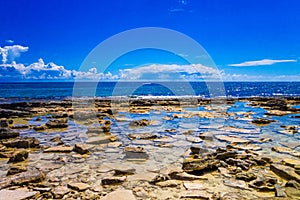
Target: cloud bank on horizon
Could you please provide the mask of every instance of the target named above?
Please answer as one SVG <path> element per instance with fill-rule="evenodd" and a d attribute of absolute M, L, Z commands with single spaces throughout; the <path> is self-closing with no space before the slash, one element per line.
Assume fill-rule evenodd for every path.
<path fill-rule="evenodd" d="M 117 74 L 98 72 L 96 67 L 92 67 L 87 71 L 70 70 L 61 65 L 58 65 L 53 62 L 45 63 L 43 59 L 41 58 L 36 62 L 26 65 L 22 63 L 16 63 L 15 58 L 17 58 L 23 53 L 28 51 L 29 47 L 17 45 L 0 47 L 0 53 L 2 57 L 2 64 L 0 64 L 0 80 L 8 81 L 16 81 L 33 80 L 37 81 L 50 80 L 91 80 L 95 81 L 102 80 L 126 80 L 130 81 L 139 80 L 153 81 L 157 80 L 180 81 L 186 80 L 190 81 L 223 81 L 265 81 L 288 80 L 300 80 L 300 74 L 291 75 L 269 76 L 256 76 L 244 74 L 235 74 L 237 73 L 229 74 L 216 68 L 207 66 L 200 64 L 189 64 L 185 65 L 171 64 L 151 64 L 130 68 L 120 69 Z M 262 59 L 264 60 L 252 61 L 247 61 L 236 64 L 230 64 L 227 66 L 236 67 L 259 66 L 268 65 L 272 65 L 278 63 L 286 63 L 297 62 L 297 60 L 282 60 Z"/>
<path fill-rule="evenodd" d="M 280 60 L 266 59 L 262 59 L 264 60 L 250 61 L 246 61 L 241 63 L 235 64 L 230 64 L 227 66 L 240 67 L 257 66 L 274 65 L 272 64 L 280 63 L 284 63 L 297 62 L 297 60 L 291 60 L 293 59 L 287 60 Z"/>

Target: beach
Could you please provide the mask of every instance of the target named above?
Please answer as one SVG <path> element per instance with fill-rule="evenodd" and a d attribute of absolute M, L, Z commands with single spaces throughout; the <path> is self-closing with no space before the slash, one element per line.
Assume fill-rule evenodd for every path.
<path fill-rule="evenodd" d="M 18 100 L 4 99 L 0 105 L 1 126 L 0 139 L 0 199 L 10 197 L 17 199 L 27 198 L 34 199 L 196 199 L 300 199 L 300 139 L 299 128 L 300 98 L 294 97 L 203 98 L 194 96 L 145 97 L 129 97 L 65 98 L 60 100 L 50 99 Z"/>

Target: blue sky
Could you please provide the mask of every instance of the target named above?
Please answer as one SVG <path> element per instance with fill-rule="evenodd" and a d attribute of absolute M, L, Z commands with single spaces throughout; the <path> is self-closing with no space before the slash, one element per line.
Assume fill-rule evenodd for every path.
<path fill-rule="evenodd" d="M 108 80 L 121 78 L 120 72 L 124 71 L 132 78 L 133 74 L 142 73 L 149 69 L 150 76 L 159 73 L 167 74 L 170 69 L 177 69 L 180 75 L 184 74 L 187 79 L 201 79 L 201 75 L 195 73 L 191 66 L 198 67 L 203 74 L 206 69 L 203 63 L 187 63 L 184 57 L 189 55 L 172 55 L 172 53 L 148 49 L 124 55 L 117 60 L 103 73 L 96 65 L 85 71 L 81 71 L 80 66 L 89 53 L 100 43 L 110 37 L 123 31 L 143 27 L 159 27 L 171 29 L 183 33 L 197 41 L 209 54 L 218 68 L 224 81 L 275 81 L 299 81 L 300 75 L 299 61 L 300 55 L 300 1 L 296 0 L 166 0 L 116 0 L 112 1 L 96 0 L 74 0 L 70 1 L 52 0 L 14 0 L 8 1 L 0 0 L 0 17 L 1 21 L 0 42 L 0 51 L 2 58 L 0 66 L 0 81 L 15 80 L 70 80 L 76 77 L 80 77 L 89 79 L 98 78 Z"/>

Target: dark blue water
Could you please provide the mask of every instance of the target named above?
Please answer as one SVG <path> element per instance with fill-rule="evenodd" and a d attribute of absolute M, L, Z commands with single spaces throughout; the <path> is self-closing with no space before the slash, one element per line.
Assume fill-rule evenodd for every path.
<path fill-rule="evenodd" d="M 85 83 L 76 83 L 74 88 L 74 82 L 28 82 L 24 83 L 0 83 L 0 98 L 42 98 L 49 99 L 62 98 L 74 96 L 96 96 L 100 97 L 115 96 L 129 96 L 133 95 L 142 96 L 174 96 L 191 95 L 207 97 L 217 96 L 238 97 L 267 96 L 300 96 L 300 82 L 238 82 L 212 83 L 207 84 L 204 82 L 172 82 L 152 83 L 130 82 L 113 82 Z"/>

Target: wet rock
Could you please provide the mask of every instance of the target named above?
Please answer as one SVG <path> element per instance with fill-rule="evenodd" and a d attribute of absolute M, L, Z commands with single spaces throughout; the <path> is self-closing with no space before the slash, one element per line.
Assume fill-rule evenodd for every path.
<path fill-rule="evenodd" d="M 126 179 L 126 176 L 121 176 L 123 177 L 111 177 L 103 178 L 101 181 L 102 185 L 112 185 L 119 184 L 123 183 Z"/>
<path fill-rule="evenodd" d="M 102 198 L 100 199 L 105 200 L 119 200 L 123 199 L 130 200 L 136 200 L 135 196 L 134 196 L 132 191 L 130 190 L 119 189 L 119 190 L 114 191 L 108 194 Z"/>
<path fill-rule="evenodd" d="M 29 154 L 27 150 L 21 149 L 17 149 L 19 150 L 15 150 L 9 160 L 9 162 L 12 162 L 13 163 L 25 161 L 28 157 Z"/>
<path fill-rule="evenodd" d="M 76 111 L 73 116 L 74 119 L 79 121 L 83 121 L 95 119 L 97 118 L 97 113 L 93 111 Z"/>
<path fill-rule="evenodd" d="M 50 147 L 46 149 L 43 150 L 44 153 L 69 153 L 73 151 L 73 147 L 69 146 L 53 146 L 55 147 Z"/>
<path fill-rule="evenodd" d="M 256 179 L 258 177 L 252 172 L 247 172 L 243 173 L 237 173 L 236 175 L 236 179 L 243 180 L 247 182 L 251 181 Z"/>
<path fill-rule="evenodd" d="M 275 110 L 270 110 L 266 112 L 265 115 L 270 116 L 283 116 L 293 113 L 289 111 Z"/>
<path fill-rule="evenodd" d="M 272 120 L 264 118 L 258 118 L 254 120 L 253 119 L 252 123 L 258 125 L 266 125 L 271 123 L 272 122 L 276 122 L 276 120 Z"/>
<path fill-rule="evenodd" d="M 149 155 L 145 152 L 143 147 L 125 147 L 124 150 L 125 156 L 126 154 L 126 159 L 129 160 L 145 160 L 149 158 Z"/>
<path fill-rule="evenodd" d="M 204 141 L 200 138 L 198 137 L 188 136 L 187 135 L 186 140 L 193 143 L 200 143 Z"/>
<path fill-rule="evenodd" d="M 300 165 L 300 160 L 290 159 L 285 159 L 282 161 L 285 165 L 289 166 L 294 167 L 298 165 Z"/>
<path fill-rule="evenodd" d="M 88 150 L 94 147 L 93 145 L 83 144 L 75 144 L 74 149 L 74 151 L 80 154 L 87 154 L 91 151 Z"/>
<path fill-rule="evenodd" d="M 245 139 L 235 136 L 218 135 L 217 135 L 215 135 L 215 139 L 216 138 L 219 140 L 231 143 L 250 143 L 251 141 L 247 139 Z"/>
<path fill-rule="evenodd" d="M 54 143 L 56 143 L 56 145 L 63 145 L 64 143 L 61 139 L 61 137 L 59 136 L 57 136 L 50 139 L 50 141 Z"/>
<path fill-rule="evenodd" d="M 45 125 L 36 125 L 38 126 L 34 126 L 33 129 L 36 131 L 42 131 L 47 129 L 47 126 Z"/>
<path fill-rule="evenodd" d="M 108 144 L 108 143 L 117 141 L 118 137 L 117 139 L 117 136 L 111 135 L 99 135 L 101 136 L 89 137 L 88 140 L 87 139 L 86 143 L 91 144 Z"/>
<path fill-rule="evenodd" d="M 35 168 L 29 168 L 27 171 L 16 174 L 5 178 L 1 181 L 0 182 L 0 189 L 5 188 L 10 186 L 19 185 L 25 185 L 29 183 L 34 183 L 43 181 L 45 178 L 45 174 L 43 173 L 39 170 Z"/>
<path fill-rule="evenodd" d="M 50 128 L 67 128 L 68 126 L 68 118 L 60 118 L 56 119 L 50 119 L 46 124 L 47 127 Z"/>
<path fill-rule="evenodd" d="M 243 145 L 228 145 L 228 147 L 240 150 L 248 150 L 257 151 L 262 150 L 262 147 L 259 146 L 254 144 L 247 144 Z"/>
<path fill-rule="evenodd" d="M 214 137 L 213 133 L 209 132 L 204 132 L 206 133 L 202 133 L 199 135 L 199 139 L 200 138 L 203 140 L 209 141 L 213 141 L 213 137 Z"/>
<path fill-rule="evenodd" d="M 51 117 L 54 118 L 67 118 L 68 116 L 69 115 L 65 112 L 59 112 L 57 113 L 52 115 Z"/>
<path fill-rule="evenodd" d="M 132 175 L 134 174 L 136 170 L 132 168 L 128 168 L 130 169 L 114 169 L 114 176 L 125 176 Z"/>
<path fill-rule="evenodd" d="M 292 187 L 297 189 L 300 190 L 300 183 L 296 182 L 298 181 L 292 180 L 290 180 L 286 182 L 285 187 Z"/>
<path fill-rule="evenodd" d="M 31 115 L 31 113 L 26 111 L 17 110 L 11 109 L 6 109 L 0 108 L 0 117 L 8 118 L 14 116 L 22 117 Z"/>
<path fill-rule="evenodd" d="M 194 145 L 190 147 L 191 152 L 192 154 L 196 154 L 205 155 L 209 153 L 209 150 L 204 148 L 201 146 L 196 146 Z"/>
<path fill-rule="evenodd" d="M 11 120 L 5 119 L 7 118 L 3 118 L 1 119 L 0 120 L 0 126 L 1 128 L 6 127 L 10 126 L 9 125 L 10 123 L 11 125 L 13 121 Z"/>
<path fill-rule="evenodd" d="M 30 127 L 28 125 L 24 124 L 16 124 L 9 127 L 12 129 L 27 129 Z"/>
<path fill-rule="evenodd" d="M 300 158 L 300 153 L 295 151 L 290 148 L 286 147 L 280 147 L 274 146 L 273 148 L 272 146 L 272 151 L 274 151 L 280 153 L 284 153 L 289 154 L 293 156 L 298 157 Z"/>
<path fill-rule="evenodd" d="M 0 199 L 3 200 L 20 200 L 32 198 L 39 193 L 35 191 L 30 192 L 23 190 L 11 190 L 3 189 L 1 190 L 0 191 Z"/>
<path fill-rule="evenodd" d="M 133 121 L 132 120 L 129 124 L 130 127 L 139 127 L 148 126 L 152 123 L 151 120 L 144 119 L 140 119 L 142 120 Z"/>
<path fill-rule="evenodd" d="M 17 131 L 6 128 L 0 128 L 0 139 L 5 139 L 18 137 L 20 135 L 18 131 L 17 133 Z"/>
<path fill-rule="evenodd" d="M 135 134 L 128 134 L 128 137 L 132 139 L 156 139 L 157 137 L 157 135 L 156 134 L 148 133 L 137 133 Z"/>
<path fill-rule="evenodd" d="M 90 185 L 84 183 L 78 182 L 70 182 L 72 183 L 68 183 L 68 187 L 74 190 L 80 191 L 84 191 L 90 188 Z"/>
<path fill-rule="evenodd" d="M 5 147 L 16 148 L 38 148 L 39 146 L 39 141 L 36 139 L 32 137 L 26 137 L 22 138 L 18 138 L 13 140 L 10 140 L 3 142 L 3 145 L 7 146 Z"/>
<path fill-rule="evenodd" d="M 11 166 L 7 172 L 7 176 L 16 174 L 27 171 L 27 167 L 20 165 L 22 166 L 16 165 L 15 166 Z"/>
<path fill-rule="evenodd" d="M 52 191 L 52 195 L 53 193 L 54 198 L 59 199 L 61 199 L 70 192 L 70 189 L 64 186 L 59 186 L 55 187 Z"/>
<path fill-rule="evenodd" d="M 275 196 L 278 197 L 286 197 L 286 193 L 284 191 L 283 187 L 281 185 L 277 184 L 275 184 Z"/>
<path fill-rule="evenodd" d="M 272 164 L 271 163 L 270 168 L 274 173 L 283 178 L 287 180 L 294 180 L 298 182 L 299 184 L 300 182 L 300 175 L 294 172 L 296 171 L 291 167 L 279 164 Z"/>

